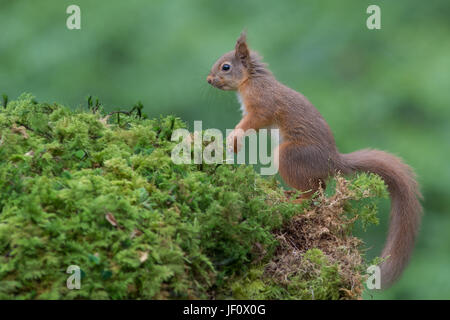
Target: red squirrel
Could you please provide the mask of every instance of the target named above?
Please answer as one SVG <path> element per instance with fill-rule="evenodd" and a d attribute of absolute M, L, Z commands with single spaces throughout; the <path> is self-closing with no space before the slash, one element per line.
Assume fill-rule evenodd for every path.
<path fill-rule="evenodd" d="M 381 257 L 385 258 L 381 265 L 381 286 L 386 289 L 398 278 L 407 264 L 412 252 L 420 223 L 422 208 L 420 203 L 421 195 L 412 169 L 395 156 L 383 151 L 366 149 L 346 154 L 339 154 L 331 129 L 320 113 L 305 96 L 278 82 L 257 53 L 249 49 L 246 40 L 246 34 L 243 32 L 237 41 L 234 50 L 226 53 L 215 62 L 206 81 L 217 89 L 237 91 L 243 112 L 243 117 L 226 140 L 233 147 L 235 152 L 239 151 L 245 131 L 249 129 L 257 130 L 264 127 L 275 126 L 279 128 L 282 142 L 275 150 L 279 163 L 279 172 L 283 180 L 291 187 L 304 192 L 303 197 L 311 197 L 320 187 L 324 187 L 327 179 L 337 173 L 350 174 L 357 172 L 366 172 L 378 174 L 385 182 L 391 197 L 391 205 L 390 224 L 386 242 Z"/>

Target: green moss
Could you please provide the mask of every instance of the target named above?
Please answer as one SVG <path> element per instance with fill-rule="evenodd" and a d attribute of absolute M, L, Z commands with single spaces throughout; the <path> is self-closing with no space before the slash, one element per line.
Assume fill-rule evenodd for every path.
<path fill-rule="evenodd" d="M 206 298 L 211 287 L 230 275 L 244 268 L 256 255 L 251 251 L 255 242 L 260 243 L 269 255 L 277 244 L 269 230 L 279 226 L 299 209 L 283 200 L 283 192 L 274 183 L 261 179 L 250 167 L 240 166 L 175 165 L 169 157 L 174 143 L 169 140 L 173 129 L 186 126 L 179 119 L 172 117 L 151 120 L 125 115 L 120 115 L 120 124 L 112 118 L 108 127 L 100 122 L 101 114 L 81 110 L 73 111 L 58 105 L 33 103 L 31 96 L 24 96 L 17 101 L 11 101 L 0 114 L 0 134 L 2 142 L 0 149 L 0 298 Z M 65 269 L 70 265 L 79 265 L 84 273 L 80 290 L 67 290 Z M 116 227 L 105 218 L 109 214 L 117 221 Z M 11 128 L 24 128 L 22 133 Z"/>
<path fill-rule="evenodd" d="M 294 298 L 299 299 L 337 299 L 341 296 L 339 290 L 339 289 L 344 287 L 343 281 L 340 277 L 337 263 L 330 263 L 323 253 L 318 249 L 311 249 L 303 254 L 304 264 L 311 264 L 310 270 L 308 270 L 302 274 L 293 277 L 290 284 L 287 286 L 289 295 Z"/>
<path fill-rule="evenodd" d="M 106 125 L 102 110 L 72 110 L 56 104 L 36 103 L 30 95 L 24 95 L 16 101 L 10 101 L 0 112 L 0 299 L 73 299 L 78 298 L 101 299 L 208 298 L 215 292 L 223 292 L 231 286 L 233 292 L 226 297 L 273 298 L 311 298 L 311 287 L 315 298 L 336 298 L 339 290 L 339 278 L 335 268 L 319 251 L 311 250 L 304 257 L 317 266 L 318 274 L 294 279 L 289 287 L 274 286 L 261 278 L 263 267 L 273 255 L 278 243 L 272 231 L 279 228 L 293 216 L 302 211 L 302 207 L 286 200 L 284 193 L 275 180 L 263 179 L 248 166 L 217 165 L 175 165 L 169 156 L 175 143 L 170 141 L 172 130 L 186 126 L 181 120 L 172 116 L 150 120 L 135 114 L 112 116 Z M 68 290 L 66 268 L 71 265 L 79 265 L 82 271 L 81 290 Z M 255 268 L 254 261 L 259 261 L 260 267 Z"/>
<path fill-rule="evenodd" d="M 277 281 L 265 274 L 265 265 L 263 264 L 253 268 L 233 282 L 230 287 L 230 291 L 233 297 L 237 299 L 253 299 L 257 300 L 264 299 L 293 299 L 297 300 L 314 299 L 337 299 L 341 298 L 340 288 L 345 288 L 345 285 L 339 274 L 339 266 L 335 263 L 330 263 L 325 255 L 318 249 L 312 249 L 303 254 L 304 265 L 308 267 L 297 274 L 286 278 L 283 282 Z"/>

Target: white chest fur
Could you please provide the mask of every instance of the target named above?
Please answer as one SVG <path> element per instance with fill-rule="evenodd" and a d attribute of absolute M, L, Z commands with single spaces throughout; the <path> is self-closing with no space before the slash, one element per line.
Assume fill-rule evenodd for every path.
<path fill-rule="evenodd" d="M 237 92 L 237 98 L 240 104 L 240 109 L 242 113 L 243 117 L 244 116 L 247 114 L 247 110 L 246 109 L 245 104 L 239 92 Z"/>

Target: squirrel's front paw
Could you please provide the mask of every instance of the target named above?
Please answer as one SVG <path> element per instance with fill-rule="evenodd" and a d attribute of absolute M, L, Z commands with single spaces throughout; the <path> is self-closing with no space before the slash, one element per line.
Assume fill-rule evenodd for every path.
<path fill-rule="evenodd" d="M 243 134 L 242 130 L 233 130 L 229 135 L 227 138 L 227 147 L 228 151 L 237 153 L 241 150 L 242 146 Z"/>

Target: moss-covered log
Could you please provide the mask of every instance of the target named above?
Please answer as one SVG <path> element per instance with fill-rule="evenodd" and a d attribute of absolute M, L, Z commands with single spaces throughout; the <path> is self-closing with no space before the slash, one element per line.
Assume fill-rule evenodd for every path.
<path fill-rule="evenodd" d="M 320 195 L 312 201 L 296 204 L 274 178 L 262 178 L 248 165 L 177 165 L 172 162 L 170 156 L 174 143 L 170 141 L 172 130 L 186 126 L 180 119 L 171 116 L 157 119 L 145 119 L 140 112 L 117 113 L 107 118 L 99 104 L 87 110 L 71 110 L 57 104 L 38 103 L 27 94 L 15 101 L 6 101 L 0 111 L 0 299 L 158 299 L 201 298 L 335 299 L 360 297 L 365 264 L 360 253 L 360 241 L 350 235 L 356 218 L 366 223 L 376 222 L 374 201 L 363 199 L 386 195 L 384 185 L 378 177 L 362 175 L 348 181 L 338 177 L 334 194 Z M 66 287 L 67 269 L 71 264 L 81 267 L 81 288 L 70 290 Z"/>

